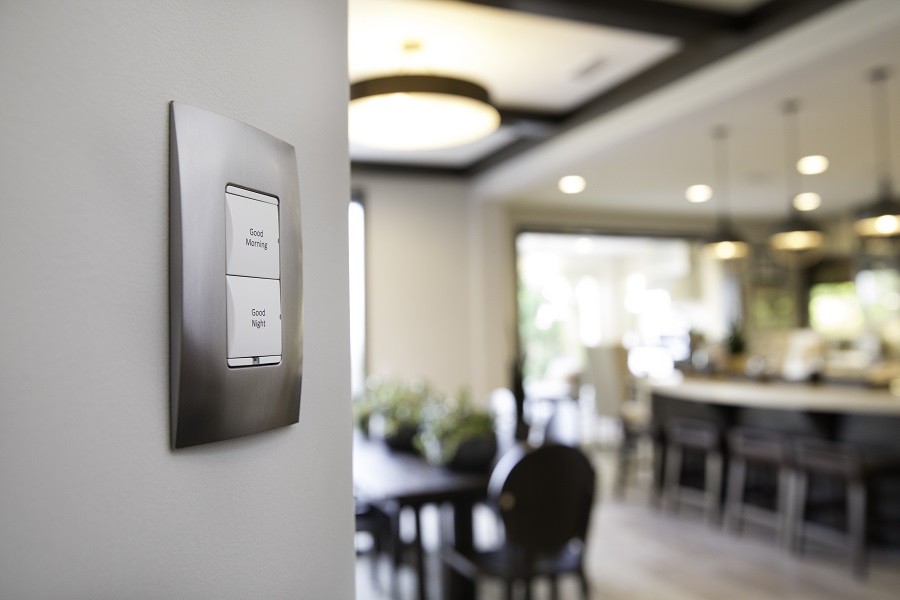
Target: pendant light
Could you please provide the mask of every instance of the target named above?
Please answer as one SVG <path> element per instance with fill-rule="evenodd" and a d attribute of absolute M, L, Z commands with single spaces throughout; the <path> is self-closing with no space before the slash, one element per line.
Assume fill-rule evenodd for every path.
<path fill-rule="evenodd" d="M 799 189 L 799 174 L 794 166 L 799 155 L 799 129 L 797 123 L 798 102 L 794 99 L 784 102 L 783 109 L 785 119 L 787 179 L 789 188 L 788 201 L 788 218 L 778 226 L 769 239 L 770 252 L 776 262 L 791 268 L 800 268 L 810 266 L 818 261 L 822 255 L 824 240 L 823 233 L 796 209 L 793 200 Z"/>
<path fill-rule="evenodd" d="M 878 160 L 879 196 L 874 202 L 857 211 L 855 226 L 856 233 L 863 238 L 885 238 L 900 235 L 900 201 L 894 196 L 891 175 L 890 133 L 889 120 L 889 104 L 886 82 L 889 72 L 884 66 L 872 70 L 871 79 L 873 87 L 873 109 L 876 156 Z"/>
<path fill-rule="evenodd" d="M 494 132 L 500 125 L 500 112 L 491 104 L 487 89 L 474 82 L 460 78 L 439 75 L 398 73 L 393 75 L 373 78 L 351 84 L 348 123 L 350 141 L 366 147 L 397 151 L 417 151 L 443 149 L 474 142 Z M 410 54 L 419 50 L 421 46 L 416 40 L 404 43 L 404 52 Z"/>
<path fill-rule="evenodd" d="M 739 236 L 735 232 L 731 222 L 728 200 L 728 192 L 727 131 L 724 126 L 716 126 L 713 131 L 713 137 L 715 148 L 715 173 L 716 177 L 714 198 L 717 204 L 718 214 L 715 232 L 705 248 L 716 258 L 722 260 L 733 260 L 745 257 L 749 251 L 749 245 Z"/>

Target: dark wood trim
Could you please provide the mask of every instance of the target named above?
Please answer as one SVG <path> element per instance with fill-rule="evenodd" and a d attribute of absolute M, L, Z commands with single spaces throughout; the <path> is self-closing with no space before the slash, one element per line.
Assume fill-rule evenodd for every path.
<path fill-rule="evenodd" d="M 736 30 L 743 26 L 743 16 L 652 0 L 463 0 L 469 3 L 543 16 L 584 22 L 666 36 L 684 38 L 704 35 L 723 30 Z"/>
<path fill-rule="evenodd" d="M 432 165 L 419 165 L 411 163 L 378 163 L 362 161 L 351 161 L 351 171 L 353 175 L 378 174 L 413 176 L 426 176 L 467 178 L 471 172 L 471 166 L 460 168 L 430 166 Z"/>

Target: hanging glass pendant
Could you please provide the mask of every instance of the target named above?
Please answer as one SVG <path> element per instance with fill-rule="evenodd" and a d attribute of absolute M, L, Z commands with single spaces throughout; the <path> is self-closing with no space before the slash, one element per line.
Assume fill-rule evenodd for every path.
<path fill-rule="evenodd" d="M 716 126 L 713 131 L 713 138 L 715 143 L 716 173 L 716 192 L 715 197 L 718 210 L 718 214 L 716 230 L 706 245 L 707 250 L 714 258 L 725 261 L 741 259 L 748 255 L 750 247 L 735 231 L 731 221 L 728 199 L 727 129 L 723 126 Z"/>
<path fill-rule="evenodd" d="M 797 172 L 794 167 L 799 151 L 799 133 L 796 121 L 798 102 L 792 99 L 784 103 L 783 112 L 785 116 L 786 148 L 788 168 L 788 181 L 794 191 L 788 195 L 788 216 L 769 237 L 769 249 L 773 259 L 780 264 L 793 269 L 809 267 L 819 261 L 823 255 L 825 238 L 823 232 L 809 220 L 801 216 L 793 200 L 798 190 Z"/>

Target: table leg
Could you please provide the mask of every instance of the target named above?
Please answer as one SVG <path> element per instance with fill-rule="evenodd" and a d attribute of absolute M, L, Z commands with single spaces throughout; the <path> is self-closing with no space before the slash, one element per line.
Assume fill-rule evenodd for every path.
<path fill-rule="evenodd" d="M 401 510 L 400 506 L 393 504 L 389 512 L 391 523 L 391 571 L 390 592 L 392 598 L 400 598 L 399 583 L 399 569 L 402 563 L 403 543 L 400 530 Z"/>
<path fill-rule="evenodd" d="M 421 506 L 414 506 L 415 516 L 415 535 L 414 544 L 416 567 L 418 583 L 418 596 L 419 600 L 424 600 L 427 598 L 426 583 L 426 575 L 424 561 L 424 551 L 421 534 L 422 530 L 421 523 Z"/>
<path fill-rule="evenodd" d="M 464 554 L 469 554 L 474 550 L 473 527 L 473 515 L 474 501 L 468 500 L 458 500 L 450 504 L 441 507 L 441 527 L 442 543 L 452 544 L 456 550 Z M 476 587 L 475 582 L 466 578 L 445 564 L 442 564 L 442 573 L 444 600 L 470 599 L 475 597 Z"/>

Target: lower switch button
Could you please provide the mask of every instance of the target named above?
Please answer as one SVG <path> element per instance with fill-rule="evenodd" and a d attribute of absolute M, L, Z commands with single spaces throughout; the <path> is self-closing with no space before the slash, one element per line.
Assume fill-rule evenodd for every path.
<path fill-rule="evenodd" d="M 276 280 L 237 276 L 226 276 L 227 288 L 227 358 L 229 366 L 234 367 L 276 364 L 281 361 L 282 348 L 281 327 L 280 281 Z"/>

